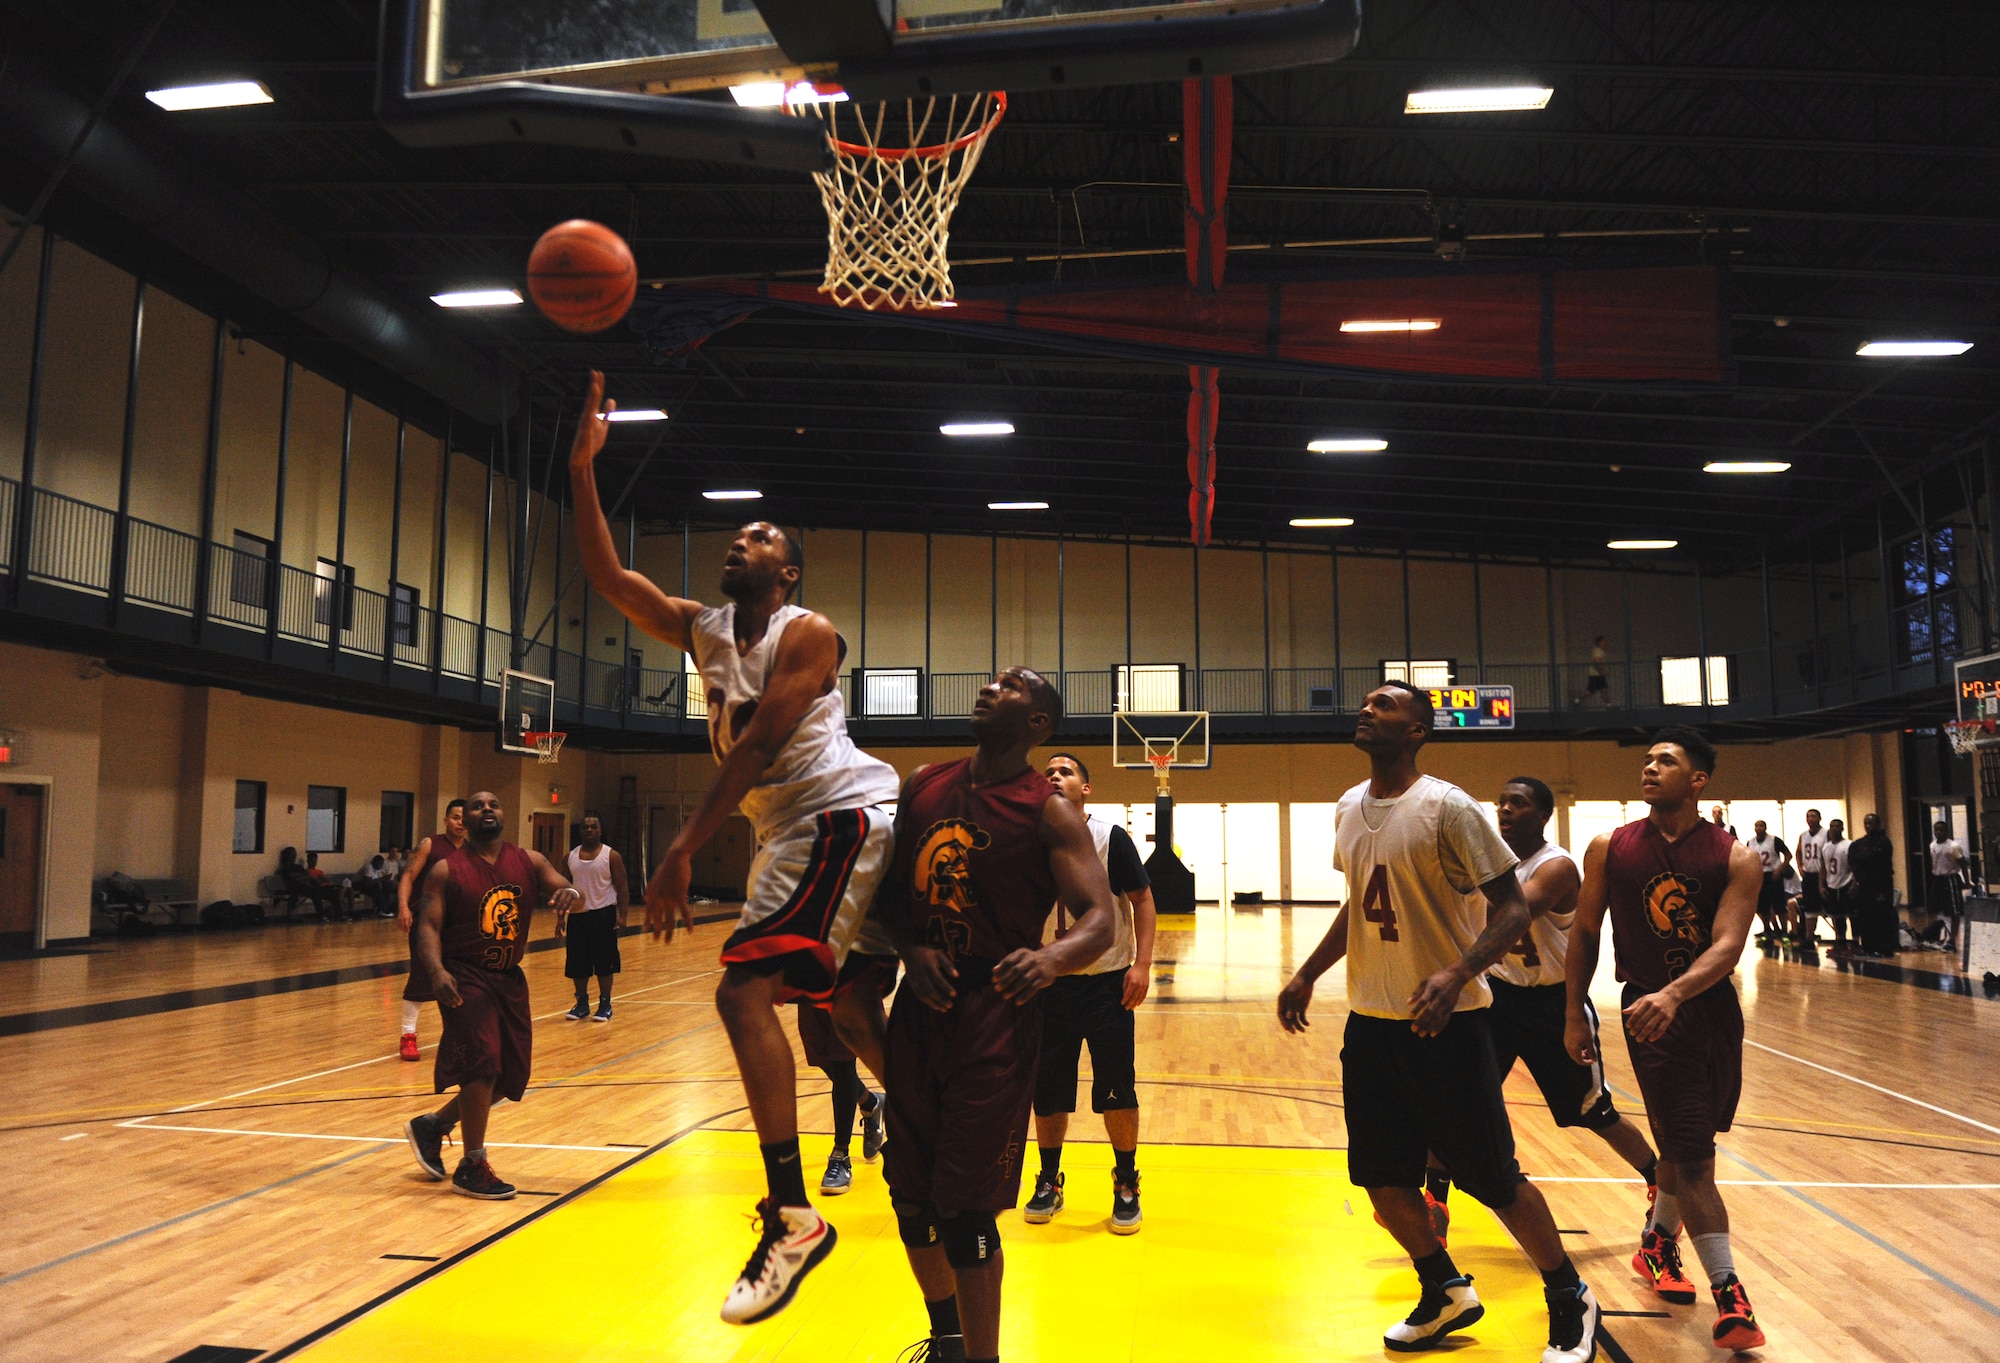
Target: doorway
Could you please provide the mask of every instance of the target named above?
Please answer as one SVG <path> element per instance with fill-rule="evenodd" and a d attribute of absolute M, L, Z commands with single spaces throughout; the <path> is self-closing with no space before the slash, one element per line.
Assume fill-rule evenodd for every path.
<path fill-rule="evenodd" d="M 534 813 L 531 819 L 532 849 L 539 853 L 553 865 L 560 867 L 565 863 L 567 848 L 567 817 L 561 813 Z"/>
<path fill-rule="evenodd" d="M 31 948 L 35 945 L 42 884 L 44 805 L 44 787 L 36 784 L 0 784 L 0 945 L 9 948 Z"/>

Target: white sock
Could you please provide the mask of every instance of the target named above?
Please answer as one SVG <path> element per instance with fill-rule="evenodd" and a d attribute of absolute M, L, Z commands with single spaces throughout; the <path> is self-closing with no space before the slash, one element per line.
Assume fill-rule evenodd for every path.
<path fill-rule="evenodd" d="M 1660 1189 L 1656 1196 L 1651 1225 L 1665 1239 L 1676 1239 L 1681 1232 L 1682 1222 L 1677 1203 L 1677 1196 Z"/>
<path fill-rule="evenodd" d="M 1712 1288 L 1719 1288 L 1736 1275 L 1728 1232 L 1718 1232 L 1692 1236 L 1693 1248 L 1709 1277 Z"/>
<path fill-rule="evenodd" d="M 402 1004 L 402 1031 L 406 1034 L 415 1034 L 417 1026 L 420 1015 L 420 1006 L 416 1001 L 404 1000 Z"/>

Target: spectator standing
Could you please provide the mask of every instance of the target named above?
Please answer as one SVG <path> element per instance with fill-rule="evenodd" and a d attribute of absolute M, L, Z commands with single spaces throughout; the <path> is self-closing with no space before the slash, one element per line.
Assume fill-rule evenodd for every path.
<path fill-rule="evenodd" d="M 1948 825 L 1940 820 L 1933 825 L 1933 839 L 1928 848 L 1930 874 L 1925 905 L 1930 913 L 1948 921 L 1940 945 L 1947 945 L 1956 940 L 1958 920 L 1962 912 L 1962 891 L 1968 858 L 1964 844 L 1951 837 Z"/>
<path fill-rule="evenodd" d="M 1591 656 L 1590 670 L 1586 680 L 1586 693 L 1584 699 L 1587 703 L 1593 700 L 1607 708 L 1612 704 L 1607 667 L 1606 636 L 1598 635 L 1594 640 Z"/>
<path fill-rule="evenodd" d="M 1805 814 L 1806 830 L 1797 837 L 1795 845 L 1795 860 L 1801 883 L 1796 942 L 1801 946 L 1810 948 L 1817 945 L 1817 922 L 1823 907 L 1822 861 L 1828 834 L 1821 826 L 1821 811 L 1811 807 Z"/>
<path fill-rule="evenodd" d="M 1714 805 L 1711 812 L 1711 820 L 1715 826 L 1724 828 L 1732 837 L 1736 837 L 1736 831 L 1732 825 L 1728 825 L 1725 821 L 1724 807 L 1720 805 Z"/>
<path fill-rule="evenodd" d="M 1835 940 L 1830 952 L 1841 957 L 1851 951 L 1847 933 L 1853 878 L 1849 863 L 1850 844 L 1845 838 L 1844 820 L 1834 819 L 1828 824 L 1825 839 L 1820 850 L 1821 903 L 1823 912 L 1834 930 Z"/>
<path fill-rule="evenodd" d="M 1757 906 L 1757 911 L 1763 927 L 1757 938 L 1759 944 L 1773 943 L 1783 939 L 1787 929 L 1784 875 L 1791 862 L 1791 854 L 1781 838 L 1769 833 L 1766 821 L 1758 820 L 1753 824 L 1754 835 L 1746 845 L 1759 856 L 1762 867 L 1762 884 Z"/>
<path fill-rule="evenodd" d="M 1853 878 L 1851 907 L 1859 955 L 1887 960 L 1898 952 L 1897 919 L 1893 900 L 1895 849 L 1882 827 L 1880 816 L 1871 812 L 1864 817 L 1864 835 L 1849 845 L 1848 863 Z"/>
<path fill-rule="evenodd" d="M 565 1016 L 570 1020 L 612 1021 L 611 987 L 614 976 L 622 969 L 617 934 L 622 927 L 629 890 L 624 864 L 618 852 L 603 844 L 600 818 L 586 814 L 581 826 L 582 842 L 568 854 L 567 867 L 570 880 L 582 898 L 578 906 L 567 915 L 566 975 L 575 986 L 575 1007 Z M 599 983 L 599 1005 L 593 1013 L 589 1006 L 588 983 L 594 975 Z"/>

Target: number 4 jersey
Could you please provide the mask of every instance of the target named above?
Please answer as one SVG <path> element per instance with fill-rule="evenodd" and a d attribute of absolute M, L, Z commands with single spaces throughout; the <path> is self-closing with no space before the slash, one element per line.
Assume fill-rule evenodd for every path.
<path fill-rule="evenodd" d="M 1575 914 L 1573 901 L 1570 910 L 1563 913 L 1546 913 L 1533 918 L 1528 934 L 1490 969 L 1489 976 L 1509 984 L 1525 987 L 1560 985 L 1565 982 L 1565 960 L 1569 937 Z M 1552 860 L 1561 859 L 1577 864 L 1571 853 L 1556 844 L 1545 842 L 1516 866 L 1517 879 L 1524 889 L 1538 872 Z"/>
<path fill-rule="evenodd" d="M 1488 909 L 1479 888 L 1510 869 L 1517 860 L 1474 799 L 1458 788 L 1434 777 L 1421 775 L 1404 794 L 1390 799 L 1372 798 L 1366 780 L 1345 793 L 1337 806 L 1333 865 L 1347 880 L 1349 905 L 1347 961 L 1349 1008 L 1379 1018 L 1409 1019 L 1409 1000 L 1426 978 L 1462 958 L 1484 928 Z M 1477 977 L 1459 994 L 1457 1012 L 1489 1006 L 1492 994 L 1484 979 Z"/>

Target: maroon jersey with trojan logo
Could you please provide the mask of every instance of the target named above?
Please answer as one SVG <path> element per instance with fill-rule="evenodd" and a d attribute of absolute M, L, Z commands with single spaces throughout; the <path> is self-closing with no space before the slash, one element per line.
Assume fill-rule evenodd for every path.
<path fill-rule="evenodd" d="M 447 853 L 448 880 L 444 893 L 444 916 L 441 934 L 441 955 L 446 962 L 466 962 L 496 973 L 518 965 L 525 951 L 530 921 L 539 890 L 537 873 L 527 852 L 512 844 L 501 841 L 497 858 L 490 864 L 468 843 Z"/>
<path fill-rule="evenodd" d="M 917 940 L 946 951 L 953 958 L 996 962 L 1018 949 L 1037 949 L 1058 892 L 1039 830 L 1043 809 L 1052 792 L 1046 777 L 1029 767 L 1014 777 L 981 787 L 972 784 L 969 758 L 928 768 L 912 778 L 899 809 L 899 843 L 889 881 L 898 900 L 906 898 L 909 929 Z"/>
<path fill-rule="evenodd" d="M 1686 972 L 1712 941 L 1714 919 L 1729 878 L 1729 860 L 1736 841 L 1725 829 L 1703 820 L 1677 841 L 1669 842 L 1648 818 L 1617 828 L 1610 836 L 1605 865 L 1607 903 L 1613 930 L 1617 977 L 1653 993 Z"/>

